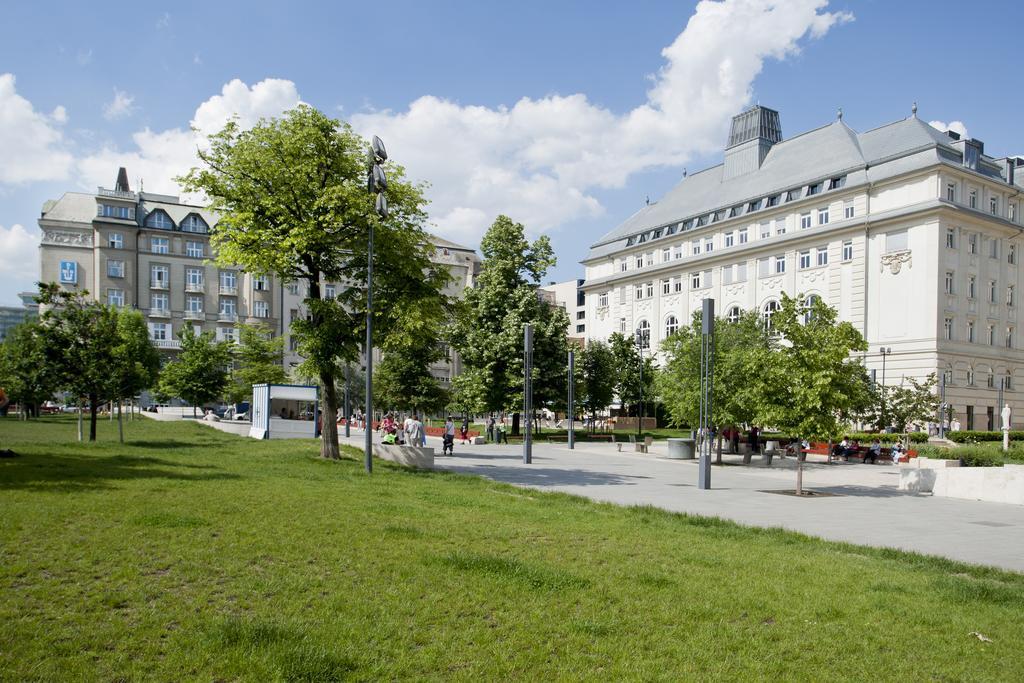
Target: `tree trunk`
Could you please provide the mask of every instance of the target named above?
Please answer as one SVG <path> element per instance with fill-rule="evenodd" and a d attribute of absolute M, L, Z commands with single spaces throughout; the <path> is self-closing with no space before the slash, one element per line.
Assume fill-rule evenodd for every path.
<path fill-rule="evenodd" d="M 722 434 L 720 429 L 717 438 L 717 447 L 716 460 L 715 464 L 722 465 L 722 453 L 723 439 Z"/>
<path fill-rule="evenodd" d="M 118 400 L 118 421 L 119 443 L 123 444 L 124 442 L 123 422 L 122 409 L 122 402 Z"/>
<path fill-rule="evenodd" d="M 331 372 L 320 372 L 320 379 L 323 390 L 323 395 L 321 415 L 321 458 L 340 460 L 340 449 L 338 439 L 337 420 L 338 399 L 335 384 L 335 378 Z M 371 416 L 366 416 L 367 421 L 364 428 L 370 430 L 372 426 L 372 420 Z"/>
<path fill-rule="evenodd" d="M 97 416 L 99 405 L 99 400 L 97 394 L 90 394 L 89 397 L 90 421 L 89 440 L 91 442 L 96 442 Z"/>
<path fill-rule="evenodd" d="M 83 441 L 83 410 L 81 398 L 79 397 L 77 401 L 77 433 L 78 441 L 81 442 Z"/>

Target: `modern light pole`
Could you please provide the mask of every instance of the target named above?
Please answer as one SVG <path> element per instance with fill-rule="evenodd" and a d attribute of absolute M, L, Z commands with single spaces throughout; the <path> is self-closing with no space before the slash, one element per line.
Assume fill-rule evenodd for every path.
<path fill-rule="evenodd" d="M 524 403 L 525 429 L 523 441 L 523 464 L 532 464 L 532 377 L 533 355 L 533 325 L 527 322 L 524 326 Z"/>
<path fill-rule="evenodd" d="M 368 473 L 372 472 L 372 444 L 373 422 L 372 387 L 373 342 L 372 331 L 372 290 L 373 268 L 373 220 L 369 222 L 368 247 L 367 294 L 365 355 L 366 371 L 366 386 L 364 426 L 365 431 L 364 454 L 365 469 Z M 376 195 L 375 208 L 379 218 L 386 218 L 388 214 L 387 201 L 384 193 L 387 188 L 387 180 L 381 165 L 388 157 L 384 144 L 379 137 L 374 136 L 371 145 L 370 167 L 368 173 L 368 191 Z"/>
<path fill-rule="evenodd" d="M 568 423 L 568 433 L 567 440 L 569 449 L 574 449 L 574 414 L 575 404 L 574 369 L 574 349 L 568 350 L 568 413 L 567 417 Z"/>
<path fill-rule="evenodd" d="M 635 342 L 640 356 L 639 371 L 639 403 L 638 418 L 637 437 L 642 437 L 642 424 L 644 404 L 643 403 L 643 351 L 645 347 L 649 345 L 650 332 L 649 328 L 638 328 L 635 335 Z"/>
<path fill-rule="evenodd" d="M 946 430 L 945 425 L 948 411 L 947 408 L 945 395 L 946 383 L 946 372 L 943 370 L 940 383 L 940 399 L 939 434 L 940 439 L 945 439 L 945 434 Z"/>
<path fill-rule="evenodd" d="M 350 389 L 349 366 L 346 362 L 345 371 L 345 382 L 344 405 L 345 427 L 345 437 L 350 438 L 350 423 L 351 419 L 350 410 Z"/>
<path fill-rule="evenodd" d="M 886 407 L 887 409 L 886 384 L 886 357 L 892 353 L 892 347 L 881 347 L 880 352 L 882 359 L 882 371 L 881 394 L 882 405 L 881 406 L 881 413 L 883 425 L 881 425 L 883 430 L 888 428 Z"/>
<path fill-rule="evenodd" d="M 701 390 L 699 406 L 699 419 L 698 432 L 701 436 L 699 461 L 698 488 L 702 490 L 711 489 L 711 431 L 713 423 L 714 345 L 714 300 L 706 297 L 702 302 L 702 321 L 700 367 L 700 384 Z"/>

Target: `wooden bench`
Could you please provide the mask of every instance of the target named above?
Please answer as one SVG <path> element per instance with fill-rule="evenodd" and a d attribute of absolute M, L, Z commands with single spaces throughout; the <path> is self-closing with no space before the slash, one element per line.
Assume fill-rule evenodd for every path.
<path fill-rule="evenodd" d="M 832 457 L 841 457 L 845 461 L 849 461 L 850 457 L 862 459 L 860 460 L 866 463 L 869 456 L 870 446 L 860 445 L 855 452 L 839 456 L 837 455 Z M 810 449 L 802 449 L 801 452 L 805 454 L 813 454 L 829 456 L 828 443 L 812 443 Z M 887 447 L 883 446 L 877 459 L 872 456 L 873 462 L 877 462 L 880 459 L 891 463 L 891 447 Z M 910 449 L 899 459 L 901 463 L 908 462 L 910 458 L 917 457 L 918 453 L 916 450 Z"/>

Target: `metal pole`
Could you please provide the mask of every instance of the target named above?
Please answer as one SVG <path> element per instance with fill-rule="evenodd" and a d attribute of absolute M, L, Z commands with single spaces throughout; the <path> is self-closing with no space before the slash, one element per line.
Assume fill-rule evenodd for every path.
<path fill-rule="evenodd" d="M 711 489 L 711 444 L 710 433 L 712 421 L 713 371 L 714 339 L 714 299 L 704 298 L 702 306 L 701 369 L 701 407 L 700 411 L 701 423 L 700 427 L 702 438 L 699 463 L 698 488 L 704 490 Z"/>
<path fill-rule="evenodd" d="M 947 414 L 947 408 L 945 399 L 946 377 L 945 371 L 942 372 L 940 387 L 940 409 L 939 432 L 939 436 L 941 439 L 945 439 L 945 422 Z"/>
<path fill-rule="evenodd" d="M 568 445 L 569 449 L 574 449 L 574 402 L 575 398 L 574 391 L 574 350 L 570 349 L 568 352 L 568 378 L 569 382 L 568 391 Z"/>
<path fill-rule="evenodd" d="M 1000 377 L 998 395 L 998 399 L 996 413 L 1001 414 L 1003 403 L 1004 398 L 1003 394 L 1004 388 L 1004 377 Z"/>
<path fill-rule="evenodd" d="M 350 438 L 350 421 L 351 417 L 350 398 L 350 372 L 348 364 L 345 365 L 345 385 L 344 404 L 345 426 L 345 437 Z"/>
<path fill-rule="evenodd" d="M 642 437 L 642 424 L 643 402 L 643 334 L 641 330 L 637 336 L 637 344 L 640 358 L 639 369 L 639 397 L 638 418 L 637 437 Z"/>
<path fill-rule="evenodd" d="M 531 324 L 524 324 L 524 416 L 525 430 L 523 444 L 523 464 L 532 464 L 532 364 L 533 330 Z"/>
<path fill-rule="evenodd" d="M 372 355 L 373 351 L 372 328 L 372 284 L 373 262 L 373 224 L 371 220 L 369 229 L 368 248 L 366 334 L 365 351 L 366 361 L 365 402 L 364 427 L 365 432 L 364 453 L 365 468 L 368 473 L 372 473 L 372 408 L 372 370 L 373 360 Z"/>

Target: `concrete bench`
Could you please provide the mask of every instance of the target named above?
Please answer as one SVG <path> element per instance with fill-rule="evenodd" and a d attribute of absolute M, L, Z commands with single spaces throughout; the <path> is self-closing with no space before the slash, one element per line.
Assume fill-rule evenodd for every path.
<path fill-rule="evenodd" d="M 423 447 L 382 444 L 374 444 L 373 449 L 373 454 L 384 460 L 388 460 L 405 466 L 423 469 L 434 469 L 434 449 L 430 447 Z"/>

